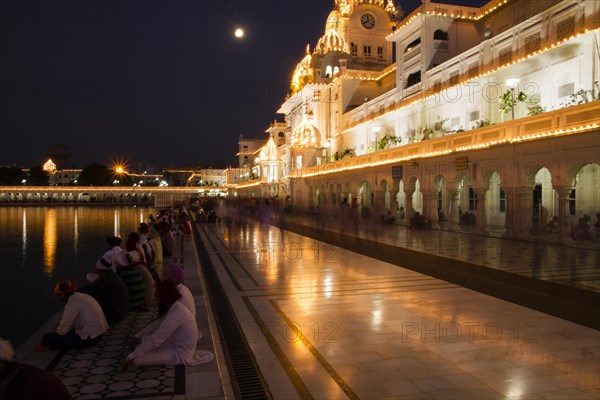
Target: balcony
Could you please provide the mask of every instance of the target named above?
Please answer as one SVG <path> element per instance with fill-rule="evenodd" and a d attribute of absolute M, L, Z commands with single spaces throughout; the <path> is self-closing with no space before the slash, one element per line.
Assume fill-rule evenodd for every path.
<path fill-rule="evenodd" d="M 600 100 L 565 108 L 515 120 L 419 142 L 377 152 L 349 158 L 327 164 L 326 170 L 321 166 L 313 166 L 302 171 L 298 177 L 308 177 L 347 170 L 359 169 L 408 161 L 420 158 L 428 158 L 458 152 L 488 148 L 493 146 L 570 135 L 592 131 L 600 129 Z"/>

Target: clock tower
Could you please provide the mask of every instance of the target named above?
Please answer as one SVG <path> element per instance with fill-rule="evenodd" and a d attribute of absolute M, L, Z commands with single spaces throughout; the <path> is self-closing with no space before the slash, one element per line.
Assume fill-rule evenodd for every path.
<path fill-rule="evenodd" d="M 377 66 L 388 65 L 392 62 L 391 44 L 386 41 L 386 36 L 392 32 L 396 10 L 392 0 L 387 0 L 387 4 L 382 0 L 337 0 L 336 5 L 341 15 L 347 17 L 346 30 L 346 40 L 350 48 L 350 52 L 356 66 L 361 65 L 366 69 L 378 69 Z"/>

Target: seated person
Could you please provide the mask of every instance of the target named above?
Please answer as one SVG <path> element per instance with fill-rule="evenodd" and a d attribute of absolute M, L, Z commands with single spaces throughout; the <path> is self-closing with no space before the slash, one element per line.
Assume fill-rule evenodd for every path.
<path fill-rule="evenodd" d="M 169 280 L 175 284 L 178 291 L 181 296 L 179 301 L 186 306 L 195 318 L 196 312 L 195 302 L 191 292 L 188 287 L 183 284 L 184 276 L 184 269 L 182 265 L 176 264 L 170 264 L 166 267 L 165 274 L 165 279 Z"/>
<path fill-rule="evenodd" d="M 570 236 L 575 240 L 590 240 L 592 237 L 591 229 L 585 218 L 579 218 L 578 223 L 574 228 Z"/>
<path fill-rule="evenodd" d="M 54 288 L 54 292 L 58 298 L 66 304 L 61 320 L 55 332 L 46 333 L 43 337 L 41 343 L 35 347 L 39 351 L 64 349 L 69 348 L 85 348 L 90 347 L 98 343 L 107 329 L 108 325 L 101 307 L 93 297 L 87 294 L 76 292 L 77 286 L 73 281 L 69 280 L 57 282 Z"/>
<path fill-rule="evenodd" d="M 127 286 L 123 280 L 113 271 L 112 264 L 109 260 L 111 256 L 111 252 L 107 252 L 96 264 L 94 273 L 88 274 L 88 278 L 92 283 L 79 289 L 78 292 L 88 294 L 95 298 L 100 305 L 103 311 L 108 324 L 111 325 L 120 322 L 127 314 L 129 306 L 129 291 Z"/>
<path fill-rule="evenodd" d="M 67 400 L 71 399 L 71 395 L 62 381 L 51 372 L 32 365 L 16 362 L 14 355 L 14 350 L 9 341 L 0 339 L 0 399 L 7 400 Z"/>
<path fill-rule="evenodd" d="M 418 212 L 416 212 L 414 217 L 410 220 L 411 224 L 410 228 L 413 229 L 431 229 L 431 221 L 429 220 Z"/>
<path fill-rule="evenodd" d="M 156 284 L 156 295 L 158 299 L 160 308 L 159 317 L 144 328 L 133 337 L 131 345 L 134 350 L 122 361 L 122 367 L 125 371 L 132 362 L 136 366 L 159 365 L 176 365 L 185 364 L 190 365 L 194 363 L 194 355 L 198 338 L 198 329 L 195 319 L 186 306 L 178 300 L 182 297 L 177 290 L 174 283 L 168 280 Z"/>
<path fill-rule="evenodd" d="M 160 235 L 163 252 L 163 257 L 169 257 L 173 255 L 175 246 L 175 242 L 174 237 L 170 229 L 170 225 L 165 221 L 160 222 Z"/>
<path fill-rule="evenodd" d="M 128 308 L 130 312 L 136 312 L 142 310 L 144 305 L 146 289 L 144 282 L 144 278 L 141 272 L 132 265 L 134 264 L 132 254 L 125 252 L 116 259 L 117 267 L 117 273 L 122 280 L 124 281 L 128 288 L 129 300 L 129 306 Z"/>
<path fill-rule="evenodd" d="M 395 220 L 395 219 L 392 215 L 391 210 L 388 210 L 386 214 L 385 215 L 381 215 L 381 222 L 385 224 L 393 224 Z"/>

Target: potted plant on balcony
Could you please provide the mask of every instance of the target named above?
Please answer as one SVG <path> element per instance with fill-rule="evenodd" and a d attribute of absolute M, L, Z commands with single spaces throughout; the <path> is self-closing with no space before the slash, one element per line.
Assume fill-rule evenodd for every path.
<path fill-rule="evenodd" d="M 442 119 L 438 116 L 436 121 L 434 124 L 433 131 L 432 133 L 434 137 L 440 136 L 444 136 L 447 132 L 448 131 L 444 128 L 444 124 L 448 121 L 448 118 Z"/>
<path fill-rule="evenodd" d="M 504 119 L 504 115 L 508 114 L 514 106 L 515 107 L 520 102 L 525 102 L 528 97 L 523 91 L 519 91 L 514 97 L 514 104 L 513 101 L 513 96 L 510 89 L 505 92 L 506 93 L 501 94 L 499 98 L 501 105 L 499 110 L 502 116 L 502 122 Z"/>
<path fill-rule="evenodd" d="M 385 134 L 377 143 L 377 150 L 381 151 L 386 149 L 395 147 L 401 144 L 402 140 L 402 138 L 394 135 Z"/>
<path fill-rule="evenodd" d="M 537 97 L 532 97 L 528 98 L 526 103 L 527 115 L 530 116 L 540 114 L 546 111 L 546 108 L 541 106 L 540 103 L 540 99 Z"/>

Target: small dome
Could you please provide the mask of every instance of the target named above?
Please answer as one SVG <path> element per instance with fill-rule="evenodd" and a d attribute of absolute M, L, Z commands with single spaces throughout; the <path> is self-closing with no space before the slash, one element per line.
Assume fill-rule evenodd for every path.
<path fill-rule="evenodd" d="M 321 139 L 319 130 L 315 126 L 312 122 L 312 118 L 307 117 L 307 115 L 304 115 L 303 119 L 297 127 L 293 131 L 290 140 L 290 145 L 293 147 L 317 147 L 319 144 Z"/>
<path fill-rule="evenodd" d="M 313 70 L 311 67 L 312 57 L 310 53 L 309 45 L 307 45 L 306 52 L 305 56 L 296 67 L 294 72 L 292 76 L 292 80 L 290 86 L 293 92 L 296 92 L 302 89 L 306 83 L 311 83 L 313 78 Z"/>
<path fill-rule="evenodd" d="M 337 31 L 339 27 L 340 23 L 340 12 L 336 10 L 333 10 L 329 15 L 327 18 L 326 27 L 326 31 L 333 29 Z"/>
<path fill-rule="evenodd" d="M 351 1 L 347 0 L 336 0 L 336 9 L 340 12 L 342 16 L 349 16 L 352 10 L 352 6 Z"/>
<path fill-rule="evenodd" d="M 267 143 L 261 150 L 259 154 L 260 160 L 263 161 L 277 161 L 278 156 L 277 147 L 274 142 L 273 137 L 270 137 L 269 141 Z"/>
<path fill-rule="evenodd" d="M 325 54 L 329 52 L 335 51 L 347 53 L 350 53 L 348 45 L 344 39 L 339 34 L 335 29 L 329 29 L 325 35 L 319 39 L 315 51 L 321 54 Z"/>
<path fill-rule="evenodd" d="M 372 4 L 384 8 L 384 0 L 335 0 L 335 8 L 340 12 L 342 16 L 350 16 L 355 9 L 357 7 L 363 4 Z M 388 0 L 389 4 L 390 0 Z"/>

